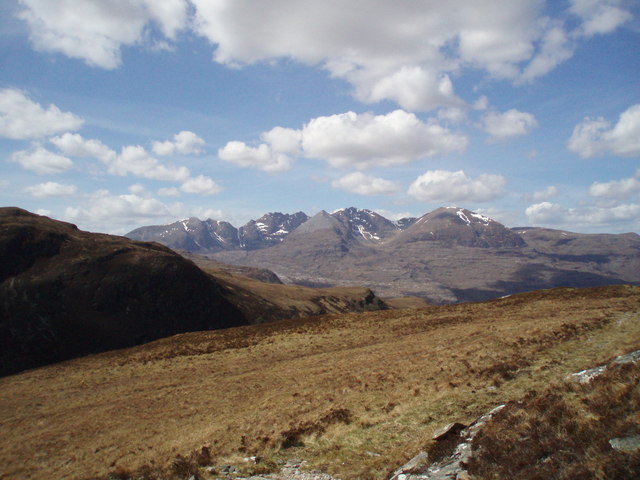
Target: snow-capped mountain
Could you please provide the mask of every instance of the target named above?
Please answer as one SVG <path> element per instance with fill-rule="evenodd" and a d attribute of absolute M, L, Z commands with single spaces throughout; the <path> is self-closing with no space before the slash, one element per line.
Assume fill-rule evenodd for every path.
<path fill-rule="evenodd" d="M 251 220 L 241 227 L 237 228 L 228 222 L 209 219 L 202 221 L 196 218 L 190 218 L 167 225 L 160 225 L 141 227 L 126 234 L 128 238 L 141 241 L 154 241 L 176 249 L 202 253 L 211 253 L 226 250 L 234 250 L 238 249 L 251 250 L 269 247 L 280 242 L 292 231 L 309 218 L 305 213 L 299 212 L 292 214 L 284 214 L 278 212 L 265 214 L 257 220 Z"/>
<path fill-rule="evenodd" d="M 409 243 L 419 241 L 433 241 L 445 246 L 461 246 L 486 248 L 513 247 L 524 246 L 525 242 L 521 237 L 498 222 L 486 216 L 459 207 L 442 207 L 424 215 L 418 219 L 411 225 L 393 239 L 394 244 Z"/>
<path fill-rule="evenodd" d="M 401 228 L 396 224 L 373 211 L 365 209 L 359 209 L 351 207 L 333 212 L 331 216 L 338 220 L 346 227 L 353 238 L 363 241 L 377 243 L 396 234 Z"/>
<path fill-rule="evenodd" d="M 309 217 L 303 212 L 298 212 L 294 214 L 285 214 L 278 212 L 266 214 L 256 220 L 251 220 L 238 229 L 238 237 L 240 240 L 240 248 L 250 250 L 264 248 L 281 242 L 289 233 L 308 220 Z"/>
<path fill-rule="evenodd" d="M 415 295 L 437 303 L 488 299 L 523 291 L 560 286 L 591 286 L 625 283 L 640 283 L 640 235 L 580 234 L 547 229 L 522 227 L 510 229 L 486 216 L 460 207 L 442 207 L 419 217 L 393 222 L 372 211 L 350 207 L 330 213 L 322 211 L 310 218 L 300 212 L 293 215 L 270 213 L 237 229 L 226 222 L 190 219 L 165 226 L 144 227 L 127 234 L 130 238 L 157 241 L 171 247 L 209 254 L 215 259 L 227 263 L 270 269 L 287 282 L 315 286 L 364 285 L 383 296 Z"/>

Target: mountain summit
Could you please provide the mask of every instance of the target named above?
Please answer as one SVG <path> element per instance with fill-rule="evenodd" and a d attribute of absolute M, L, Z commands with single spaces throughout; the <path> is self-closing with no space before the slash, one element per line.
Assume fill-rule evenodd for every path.
<path fill-rule="evenodd" d="M 433 241 L 445 246 L 461 246 L 486 248 L 521 247 L 526 244 L 522 238 L 501 224 L 486 216 L 459 207 L 443 207 L 424 215 L 404 231 L 400 233 L 393 239 L 393 243 L 398 244 L 422 241 Z"/>

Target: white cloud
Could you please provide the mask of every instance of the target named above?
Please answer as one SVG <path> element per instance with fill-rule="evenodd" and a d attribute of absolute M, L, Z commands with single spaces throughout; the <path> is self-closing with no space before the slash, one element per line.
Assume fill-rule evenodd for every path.
<path fill-rule="evenodd" d="M 525 214 L 533 225 L 537 225 L 558 224 L 567 221 L 568 211 L 558 204 L 545 201 L 540 203 L 534 204 L 526 208 Z"/>
<path fill-rule="evenodd" d="M 333 167 L 348 167 L 362 169 L 378 166 L 390 166 L 406 164 L 421 158 L 445 155 L 454 152 L 461 152 L 465 150 L 468 141 L 465 136 L 456 134 L 432 121 L 424 123 L 413 114 L 401 110 L 397 110 L 385 115 L 374 115 L 370 113 L 358 114 L 351 112 L 313 119 L 303 128 L 302 143 L 305 157 L 324 159 Z"/>
<path fill-rule="evenodd" d="M 538 51 L 517 80 L 520 82 L 529 82 L 537 78 L 546 74 L 558 65 L 572 56 L 575 50 L 575 46 L 562 26 L 557 23 L 551 23 L 546 29 L 541 39 Z"/>
<path fill-rule="evenodd" d="M 537 126 L 537 122 L 535 118 L 532 114 L 525 112 L 521 112 L 515 109 L 511 109 L 503 113 L 495 112 L 489 112 L 482 117 L 482 129 L 491 136 L 490 140 L 494 142 L 499 141 L 507 140 L 514 137 L 528 134 L 531 131 Z"/>
<path fill-rule="evenodd" d="M 231 141 L 218 151 L 220 159 L 248 168 L 256 168 L 270 172 L 281 172 L 289 169 L 293 162 L 292 155 L 324 160 L 333 167 L 362 169 L 403 165 L 419 159 L 464 151 L 468 142 L 467 137 L 453 132 L 437 123 L 434 119 L 424 122 L 415 115 L 402 110 L 397 110 L 384 115 L 375 115 L 371 113 L 358 114 L 351 112 L 313 118 L 299 130 L 277 127 L 261 135 L 262 142 L 256 148 L 239 141 Z"/>
<path fill-rule="evenodd" d="M 99 160 L 107 166 L 107 172 L 113 175 L 124 176 L 130 174 L 138 177 L 165 181 L 183 181 L 189 178 L 190 174 L 189 170 L 185 167 L 167 166 L 151 155 L 141 146 L 124 146 L 118 154 L 98 140 L 92 139 L 84 139 L 81 135 L 67 133 L 61 136 L 51 138 L 50 142 L 57 146 L 63 153 L 73 156 L 94 158 Z"/>
<path fill-rule="evenodd" d="M 204 140 L 194 133 L 190 131 L 182 131 L 175 135 L 173 141 L 153 142 L 152 147 L 153 152 L 159 155 L 171 155 L 177 153 L 185 155 L 199 155 L 203 153 Z"/>
<path fill-rule="evenodd" d="M 472 108 L 476 110 L 486 110 L 489 106 L 489 102 L 488 98 L 484 95 L 483 95 L 477 99 L 472 105 Z"/>
<path fill-rule="evenodd" d="M 636 178 L 632 177 L 615 181 L 605 182 L 594 182 L 589 189 L 589 195 L 595 197 L 619 200 L 623 200 L 640 193 L 640 181 Z"/>
<path fill-rule="evenodd" d="M 28 24 L 30 39 L 37 50 L 48 52 L 59 52 L 73 58 L 82 59 L 90 65 L 110 69 L 118 67 L 121 61 L 121 47 L 142 43 L 150 34 L 149 26 L 154 25 L 158 26 L 164 38 L 159 43 L 174 39 L 178 31 L 186 25 L 188 4 L 185 0 L 118 0 L 117 4 L 100 0 L 58 0 L 54 2 L 47 0 L 19 0 L 23 8 L 17 15 Z"/>
<path fill-rule="evenodd" d="M 146 224 L 159 220 L 172 217 L 172 213 L 169 207 L 156 199 L 135 194 L 113 195 L 108 190 L 100 190 L 87 196 L 87 201 L 81 206 L 66 208 L 64 218 L 74 223 L 81 222 L 88 226 L 99 225 L 108 225 L 112 228 L 119 228 L 123 234 L 122 226 Z"/>
<path fill-rule="evenodd" d="M 460 106 L 461 100 L 455 96 L 450 74 L 454 74 L 464 67 L 479 68 L 494 77 L 518 80 L 532 59 L 537 59 L 526 75 L 532 77 L 545 73 L 572 54 L 564 44 L 559 26 L 553 31 L 542 15 L 543 3 L 538 0 L 479 2 L 475 0 L 453 0 L 446 2 L 404 2 L 401 9 L 392 2 L 351 1 L 327 0 L 320 2 L 314 0 L 255 2 L 248 0 L 193 0 L 196 10 L 196 30 L 215 45 L 214 60 L 220 63 L 235 66 L 283 58 L 291 58 L 307 64 L 323 66 L 333 77 L 344 79 L 353 85 L 355 96 L 366 103 L 392 99 L 405 109 L 428 110 L 438 107 Z"/>
<path fill-rule="evenodd" d="M 31 41 L 38 50 L 58 52 L 103 68 L 117 68 L 121 62 L 121 47 L 153 44 L 157 48 L 169 49 L 181 29 L 188 28 L 209 40 L 214 47 L 213 59 L 221 64 L 239 66 L 257 62 L 290 59 L 325 69 L 331 76 L 350 82 L 355 97 L 364 102 L 393 101 L 406 109 L 425 111 L 440 107 L 460 107 L 464 102 L 455 95 L 452 80 L 463 68 L 479 69 L 492 77 L 517 81 L 530 80 L 544 74 L 571 56 L 575 48 L 567 39 L 570 34 L 561 23 L 547 18 L 542 0 L 497 0 L 489 3 L 470 0 L 403 2 L 402 9 L 392 2 L 361 0 L 348 1 L 280 0 L 257 2 L 250 0 L 118 0 L 117 8 L 101 0 L 20 0 L 23 8 L 18 15 L 28 24 Z M 632 17 L 618 0 L 573 0 L 571 12 L 581 19 L 580 34 L 573 34 L 574 42 L 585 36 L 611 32 Z"/>
<path fill-rule="evenodd" d="M 185 167 L 164 166 L 157 159 L 152 157 L 143 147 L 139 146 L 127 146 L 123 147 L 121 153 L 107 165 L 109 173 L 116 175 L 123 176 L 130 174 L 144 178 L 166 181 L 185 181 L 190 175 L 189 170 Z"/>
<path fill-rule="evenodd" d="M 63 154 L 72 156 L 88 158 L 95 158 L 107 163 L 114 162 L 117 156 L 115 152 L 98 140 L 92 139 L 85 139 L 79 134 L 66 133 L 60 136 L 52 137 L 49 141 L 58 147 Z"/>
<path fill-rule="evenodd" d="M 444 122 L 448 122 L 452 124 L 461 124 L 467 120 L 467 114 L 464 109 L 453 107 L 448 108 L 443 108 L 438 110 L 438 119 Z"/>
<path fill-rule="evenodd" d="M 46 182 L 35 185 L 26 188 L 25 191 L 36 197 L 42 198 L 43 197 L 63 197 L 73 195 L 76 191 L 76 187 L 73 185 L 67 185 L 54 182 Z"/>
<path fill-rule="evenodd" d="M 640 225 L 640 204 L 623 204 L 610 207 L 589 206 L 581 208 L 566 208 L 558 204 L 543 202 L 529 207 L 524 211 L 532 225 L 544 226 L 549 225 L 561 225 L 567 228 L 594 230 L 598 229 L 617 230 L 619 225 L 635 224 L 637 229 Z"/>
<path fill-rule="evenodd" d="M 535 192 L 530 198 L 535 202 L 541 202 L 546 201 L 558 195 L 558 189 L 554 186 L 549 186 L 545 189 L 540 191 Z"/>
<path fill-rule="evenodd" d="M 181 186 L 180 188 L 183 192 L 202 195 L 213 195 L 220 192 L 222 189 L 215 181 L 208 177 L 201 175 L 196 177 L 187 179 Z"/>
<path fill-rule="evenodd" d="M 589 158 L 606 154 L 611 154 L 624 157 L 640 157 L 640 104 L 635 104 L 621 114 L 616 124 L 612 129 L 610 123 L 602 118 L 593 119 L 588 117 L 574 128 L 572 135 L 567 144 L 567 148 L 583 158 Z"/>
<path fill-rule="evenodd" d="M 67 171 L 73 166 L 73 162 L 69 158 L 53 153 L 38 145 L 31 150 L 25 150 L 12 153 L 11 160 L 17 162 L 25 169 L 30 170 L 40 175 L 61 173 Z"/>
<path fill-rule="evenodd" d="M 394 182 L 384 179 L 363 174 L 362 172 L 354 172 L 332 182 L 332 186 L 349 192 L 364 195 L 388 195 L 397 193 L 401 188 Z"/>
<path fill-rule="evenodd" d="M 286 154 L 295 155 L 300 154 L 301 150 L 302 131 L 277 126 L 261 135 L 261 139 L 268 144 L 275 151 Z"/>
<path fill-rule="evenodd" d="M 0 90 L 0 136 L 13 139 L 35 139 L 65 131 L 80 129 L 85 120 L 69 112 L 62 112 L 56 105 L 50 105 L 46 108 L 28 98 L 24 93 L 15 89 L 8 88 Z"/>
<path fill-rule="evenodd" d="M 268 145 L 263 143 L 256 147 L 249 146 L 242 142 L 236 141 L 232 141 L 227 143 L 224 147 L 218 150 L 218 155 L 220 159 L 237 165 L 244 168 L 256 168 L 271 173 L 282 172 L 290 169 L 293 162 L 291 158 L 284 154 L 275 151 Z"/>
<path fill-rule="evenodd" d="M 422 201 L 436 203 L 475 202 L 484 202 L 493 200 L 502 196 L 506 180 L 501 175 L 483 174 L 474 179 L 467 177 L 462 170 L 453 172 L 451 171 L 435 170 L 428 171 L 416 179 L 410 186 L 408 192 L 413 197 Z"/>
<path fill-rule="evenodd" d="M 138 195 L 145 195 L 147 192 L 146 188 L 141 184 L 134 184 L 128 187 L 129 192 Z"/>
<path fill-rule="evenodd" d="M 581 34 L 587 36 L 610 33 L 633 18 L 633 15 L 623 7 L 623 2 L 619 0 L 571 0 L 570 11 L 582 19 L 582 25 L 580 31 Z"/>
<path fill-rule="evenodd" d="M 439 107 L 462 107 L 465 103 L 454 94 L 453 85 L 448 75 L 444 74 L 438 75 L 419 66 L 404 66 L 392 74 L 371 82 L 361 80 L 357 82 L 356 97 L 367 103 L 372 103 L 388 99 L 394 101 L 404 109 L 426 111 Z M 352 74 L 352 78 L 356 78 L 356 74 Z M 361 73 L 359 77 L 365 77 Z"/>

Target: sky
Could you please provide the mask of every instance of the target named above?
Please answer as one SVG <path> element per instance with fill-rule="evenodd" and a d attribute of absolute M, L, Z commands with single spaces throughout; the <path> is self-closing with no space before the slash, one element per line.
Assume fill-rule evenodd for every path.
<path fill-rule="evenodd" d="M 352 206 L 374 210 L 392 220 L 421 215 L 441 206 L 460 206 L 489 216 L 509 227 L 540 226 L 587 233 L 640 232 L 640 2 L 636 0 L 315 0 L 3 0 L 0 4 L 0 206 L 15 206 L 72 223 L 85 230 L 121 234 L 144 225 L 164 224 L 190 217 L 221 219 L 239 226 L 268 212 L 313 214 Z"/>

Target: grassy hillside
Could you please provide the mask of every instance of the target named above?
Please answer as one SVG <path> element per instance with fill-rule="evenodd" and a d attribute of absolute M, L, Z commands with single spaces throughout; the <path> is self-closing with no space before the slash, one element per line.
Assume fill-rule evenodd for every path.
<path fill-rule="evenodd" d="M 426 445 L 434 430 L 451 421 L 467 422 L 505 401 L 523 398 L 527 392 L 542 391 L 549 383 L 623 353 L 640 348 L 640 288 L 622 286 L 580 290 L 566 289 L 534 292 L 483 303 L 324 316 L 218 331 L 189 333 L 160 340 L 147 345 L 83 358 L 0 379 L 0 423 L 5 434 L 0 437 L 0 479 L 85 479 L 136 470 L 146 465 L 149 470 L 168 468 L 177 455 L 185 456 L 209 443 L 214 463 L 246 465 L 246 470 L 273 468 L 278 460 L 290 458 L 308 459 L 310 468 L 318 468 L 346 479 L 381 479 Z M 242 458 L 259 454 L 264 460 L 256 465 L 243 464 Z"/>

